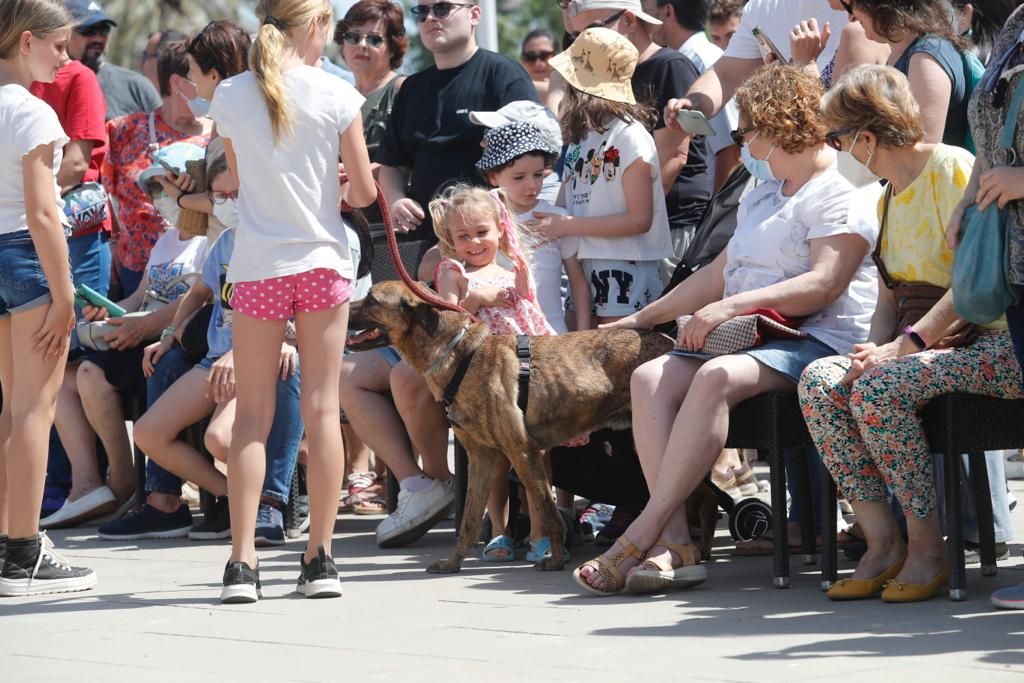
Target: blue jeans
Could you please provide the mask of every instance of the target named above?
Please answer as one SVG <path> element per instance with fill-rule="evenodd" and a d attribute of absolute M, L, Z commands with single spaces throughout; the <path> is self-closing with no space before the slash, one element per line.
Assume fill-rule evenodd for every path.
<path fill-rule="evenodd" d="M 95 233 L 68 238 L 68 246 L 70 258 L 72 277 L 75 285 L 85 284 L 105 296 L 109 288 L 111 257 L 108 234 L 102 231 Z"/>
<path fill-rule="evenodd" d="M 118 278 L 121 284 L 122 292 L 125 297 L 129 296 L 135 292 L 141 284 L 144 273 L 144 271 L 136 271 L 128 269 L 119 264 L 116 266 Z"/>
<path fill-rule="evenodd" d="M 300 376 L 298 372 L 286 380 L 278 380 L 277 385 L 275 414 L 266 447 L 267 461 L 263 496 L 283 504 L 288 502 L 291 483 L 297 460 L 303 429 L 299 405 Z M 156 364 L 156 370 L 147 383 L 148 407 L 152 406 L 173 383 L 196 365 L 179 347 L 175 347 Z M 147 491 L 180 495 L 182 480 L 150 459 L 147 463 Z M 205 358 L 198 366 L 208 369 L 210 364 Z"/>

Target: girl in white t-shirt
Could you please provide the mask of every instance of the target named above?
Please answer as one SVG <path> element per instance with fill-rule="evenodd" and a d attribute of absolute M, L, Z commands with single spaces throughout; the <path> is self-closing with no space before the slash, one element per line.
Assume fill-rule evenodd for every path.
<path fill-rule="evenodd" d="M 344 198 L 350 206 L 365 207 L 376 198 L 359 110 L 364 99 L 349 85 L 316 67 L 334 20 L 329 0 L 260 0 L 255 10 L 262 23 L 250 51 L 250 70 L 224 81 L 216 90 L 210 112 L 223 139 L 229 165 L 239 181 L 239 224 L 227 279 L 234 284 L 234 356 L 238 402 L 229 455 L 229 495 L 233 550 L 223 578 L 222 602 L 253 602 L 261 595 L 253 534 L 264 476 L 266 443 L 274 413 L 277 363 L 287 319 L 295 317 L 302 374 L 301 410 L 309 441 L 310 534 L 296 590 L 307 597 L 340 597 L 341 587 L 330 549 L 343 470 L 338 389 L 354 271 L 338 206 L 343 194 L 337 180 L 339 153 L 347 174 Z"/>
<path fill-rule="evenodd" d="M 5 558 L 0 575 L 0 596 L 30 595 L 90 589 L 97 582 L 93 570 L 69 567 L 38 531 L 48 450 L 48 438 L 66 360 L 70 329 L 74 323 L 74 293 L 68 265 L 68 252 L 56 179 L 64 145 L 69 141 L 51 108 L 27 92 L 33 81 L 53 82 L 58 70 L 68 62 L 66 47 L 73 21 L 61 3 L 48 0 L 6 0 L 0 4 L 0 389 L 4 398 L 0 418 L 0 557 Z"/>
<path fill-rule="evenodd" d="M 579 236 L 578 256 L 589 279 L 597 322 L 609 322 L 634 313 L 659 296 L 662 288 L 658 261 L 673 254 L 656 147 L 645 125 L 653 121 L 653 112 L 636 104 L 630 80 L 638 59 L 637 49 L 623 36 L 607 28 L 594 28 L 584 31 L 568 50 L 551 59 L 551 64 L 568 82 L 567 96 L 562 105 L 562 126 L 568 144 L 559 203 L 566 207 L 568 217 L 540 212 L 526 226 L 552 237 Z"/>
<path fill-rule="evenodd" d="M 544 179 L 554 162 L 558 150 L 553 148 L 536 126 L 527 122 L 515 122 L 488 130 L 483 139 L 484 154 L 476 166 L 492 186 L 502 190 L 520 225 L 535 218 L 535 212 L 564 215 L 564 209 L 539 199 Z M 536 285 L 537 302 L 548 322 L 558 335 L 567 332 L 561 286 L 563 267 L 568 278 L 573 299 L 584 303 L 590 300 L 590 287 L 585 273 L 576 256 L 578 239 L 570 236 L 548 241 L 535 233 L 524 231 L 523 240 L 529 253 L 529 266 Z M 575 329 L 587 329 L 591 326 L 589 305 L 576 306 Z"/>

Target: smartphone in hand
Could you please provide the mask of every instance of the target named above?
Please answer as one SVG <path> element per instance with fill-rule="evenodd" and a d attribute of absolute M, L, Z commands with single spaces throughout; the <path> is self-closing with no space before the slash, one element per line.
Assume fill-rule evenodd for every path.
<path fill-rule="evenodd" d="M 677 121 L 683 130 L 694 135 L 711 137 L 717 134 L 703 113 L 697 110 L 681 110 L 677 115 Z"/>
<path fill-rule="evenodd" d="M 773 55 L 776 60 L 783 64 L 789 64 L 790 62 L 767 35 L 760 26 L 756 26 L 752 30 L 753 37 L 757 42 L 761 51 L 763 59 L 767 60 L 767 54 Z"/>

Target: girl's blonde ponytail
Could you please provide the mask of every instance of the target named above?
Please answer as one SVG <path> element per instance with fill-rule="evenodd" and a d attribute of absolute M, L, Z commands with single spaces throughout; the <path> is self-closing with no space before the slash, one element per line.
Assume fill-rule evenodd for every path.
<path fill-rule="evenodd" d="M 285 37 L 280 28 L 265 22 L 260 27 L 249 53 L 249 66 L 263 95 L 269 117 L 275 145 L 291 131 L 292 121 L 291 107 L 285 92 L 282 65 L 285 42 Z"/>

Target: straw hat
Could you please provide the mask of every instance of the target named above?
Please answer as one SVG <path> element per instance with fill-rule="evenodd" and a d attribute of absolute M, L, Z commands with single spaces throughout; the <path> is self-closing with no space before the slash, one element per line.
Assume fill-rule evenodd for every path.
<path fill-rule="evenodd" d="M 638 60 L 638 51 L 624 36 L 608 28 L 596 27 L 583 31 L 569 49 L 550 59 L 550 65 L 574 87 L 582 92 L 612 101 L 630 104 L 636 104 L 631 82 L 631 78 Z"/>

